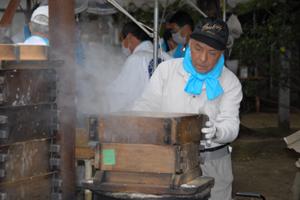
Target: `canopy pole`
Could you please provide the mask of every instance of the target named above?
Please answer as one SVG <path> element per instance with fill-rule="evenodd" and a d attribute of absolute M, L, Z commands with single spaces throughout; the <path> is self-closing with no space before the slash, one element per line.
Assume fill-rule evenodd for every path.
<path fill-rule="evenodd" d="M 158 64 L 158 23 L 159 13 L 158 0 L 155 0 L 154 15 L 154 32 L 153 43 L 154 48 L 153 53 L 154 68 L 155 70 Z"/>
<path fill-rule="evenodd" d="M 223 0 L 223 21 L 226 22 L 226 5 L 227 1 L 225 0 Z"/>
<path fill-rule="evenodd" d="M 197 8 L 197 4 L 196 6 L 193 1 L 187 0 L 186 3 L 196 10 L 198 12 L 204 17 L 207 18 L 208 17 L 198 6 Z"/>

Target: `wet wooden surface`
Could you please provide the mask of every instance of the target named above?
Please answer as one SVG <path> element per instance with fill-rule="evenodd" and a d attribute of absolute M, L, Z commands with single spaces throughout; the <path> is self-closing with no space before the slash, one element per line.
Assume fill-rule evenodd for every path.
<path fill-rule="evenodd" d="M 34 139 L 47 138 L 51 137 L 51 129 L 54 124 L 50 123 L 53 122 L 52 118 L 55 114 L 51 108 L 51 105 L 47 105 L 25 106 L 19 106 L 7 108 L 0 107 L 1 116 L 6 119 L 5 123 L 0 124 L 0 129 L 7 132 L 8 134 L 7 138 L 0 139 L 0 145 L 8 145 L 13 143 L 18 142 Z"/>
<path fill-rule="evenodd" d="M 142 144 L 122 144 L 112 143 L 110 144 L 106 143 L 102 143 L 101 146 L 102 155 L 101 170 L 107 171 L 140 172 L 166 173 L 176 173 L 176 153 L 177 151 L 175 147 L 165 145 L 165 146 L 160 145 Z M 107 159 L 115 159 L 115 164 L 109 164 L 105 163 L 105 154 L 104 152 L 110 150 L 114 152 L 114 155 L 107 155 L 107 157 L 112 156 Z"/>
<path fill-rule="evenodd" d="M 56 79 L 56 74 L 55 70 L 51 69 L 29 70 L 21 70 L 16 69 L 12 70 L 0 70 L 0 92 L 3 96 L 3 102 L 0 102 L 0 106 L 19 106 L 35 104 L 39 103 L 49 103 L 55 101 L 56 91 L 55 83 Z"/>
<path fill-rule="evenodd" d="M 49 157 L 49 143 L 50 143 L 49 139 L 41 139 L 39 140 L 34 140 L 23 142 L 15 143 L 8 146 L 0 147 L 0 153 L 6 155 L 6 159 L 4 167 L 5 174 L 3 178 L 1 178 L 1 183 L 18 181 L 19 179 L 30 178 L 28 177 L 38 176 L 50 172 Z"/>
<path fill-rule="evenodd" d="M 55 70 L 49 68 L 49 63 L 44 62 L 44 66 L 39 66 L 39 63 L 26 63 L 30 68 L 25 69 L 22 62 L 4 62 L 0 71 L 0 93 L 2 98 L 0 104 L 0 129 L 1 133 L 0 144 L 0 154 L 1 158 L 0 171 L 0 192 L 5 198 L 10 200 L 29 199 L 37 200 L 40 199 L 51 199 L 52 179 L 57 172 L 50 166 L 50 158 L 55 154 L 56 158 L 60 152 L 54 153 L 50 151 L 50 144 L 55 140 L 55 136 L 54 132 L 57 128 L 57 112 L 55 103 L 56 97 L 56 83 L 57 79 Z M 12 67 L 7 67 L 9 63 Z M 16 68 L 17 65 L 20 69 Z"/>
<path fill-rule="evenodd" d="M 199 150 L 201 135 L 201 129 L 207 118 L 205 115 L 191 115 L 180 113 L 162 113 L 140 112 L 126 112 L 124 113 L 115 113 L 111 115 L 100 118 L 99 123 L 100 157 L 100 168 L 95 179 L 100 186 L 109 191 L 127 191 L 152 192 L 162 194 L 201 176 L 200 162 L 199 157 Z"/>
<path fill-rule="evenodd" d="M 39 176 L 38 176 L 28 179 L 20 181 L 11 182 L 6 184 L 1 184 L 0 182 L 0 192 L 6 195 L 6 199 L 13 200 L 18 200 L 22 199 L 31 200 L 51 200 L 51 186 L 52 174 L 47 174 Z"/>
<path fill-rule="evenodd" d="M 100 117 L 99 122 L 99 138 L 101 143 L 121 143 L 144 144 L 182 144 L 192 142 L 199 142 L 201 138 L 201 129 L 207 119 L 204 115 L 186 115 L 178 113 L 170 114 L 172 113 L 158 113 L 136 112 L 123 113 L 109 116 Z"/>

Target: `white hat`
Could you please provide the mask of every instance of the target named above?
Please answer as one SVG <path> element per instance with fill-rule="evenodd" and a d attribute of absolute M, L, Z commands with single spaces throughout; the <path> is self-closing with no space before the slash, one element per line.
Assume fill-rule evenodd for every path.
<path fill-rule="evenodd" d="M 34 12 L 32 14 L 31 18 L 31 22 L 32 22 L 42 25 L 48 26 L 48 21 L 49 15 L 48 6 L 41 6 L 34 10 Z"/>

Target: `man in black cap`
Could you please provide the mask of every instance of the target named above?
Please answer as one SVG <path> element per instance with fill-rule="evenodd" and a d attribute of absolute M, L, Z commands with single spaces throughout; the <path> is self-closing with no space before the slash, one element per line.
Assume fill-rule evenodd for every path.
<path fill-rule="evenodd" d="M 215 184 L 211 192 L 211 200 L 227 200 L 231 199 L 231 194 L 233 177 L 231 163 L 231 148 L 228 144 L 234 140 L 237 136 L 239 131 L 239 109 L 242 98 L 242 94 L 241 85 L 237 77 L 228 69 L 224 65 L 224 52 L 228 37 L 228 26 L 221 20 L 208 18 L 202 24 L 198 24 L 193 32 L 184 58 L 172 59 L 160 64 L 154 73 L 148 86 L 139 100 L 135 102 L 132 109 L 140 111 L 170 112 L 185 113 L 206 114 L 209 118 L 205 128 L 202 129 L 203 139 L 200 143 L 206 148 L 200 152 L 201 157 L 204 162 L 201 166 L 202 172 L 204 176 L 209 176 L 215 178 Z"/>

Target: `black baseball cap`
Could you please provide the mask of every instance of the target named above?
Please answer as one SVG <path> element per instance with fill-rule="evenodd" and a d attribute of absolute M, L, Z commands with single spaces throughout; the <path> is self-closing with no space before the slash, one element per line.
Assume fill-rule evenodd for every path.
<path fill-rule="evenodd" d="M 226 23 L 220 19 L 208 18 L 206 18 L 202 23 L 198 23 L 195 28 L 190 37 L 196 40 L 204 43 L 212 47 L 217 50 L 225 50 L 228 38 L 229 32 L 228 28 Z"/>

